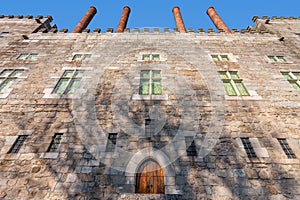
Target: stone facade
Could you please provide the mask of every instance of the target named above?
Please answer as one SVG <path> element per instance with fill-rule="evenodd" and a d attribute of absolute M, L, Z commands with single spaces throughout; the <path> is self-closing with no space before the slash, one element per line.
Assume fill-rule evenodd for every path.
<path fill-rule="evenodd" d="M 124 33 L 99 33 L 99 29 L 92 33 L 86 30 L 81 33 L 65 33 L 66 29 L 58 32 L 55 25 L 50 25 L 51 17 L 41 18 L 2 16 L 0 20 L 0 27 L 3 32 L 0 37 L 0 71 L 7 69 L 19 69 L 23 72 L 0 99 L 0 178 L 0 198 L 7 199 L 300 199 L 300 130 L 300 95 L 283 76 L 281 72 L 299 72 L 300 18 L 252 18 L 256 25 L 240 32 L 232 30 L 232 34 L 215 33 L 210 30 L 206 33 L 200 29 L 197 33 L 190 29 L 185 33 L 165 29 L 164 31 L 132 30 L 126 29 Z M 164 194 L 135 194 L 138 169 L 145 160 L 152 160 L 160 165 L 164 173 Z M 161 71 L 162 95 L 140 95 L 140 70 Z M 53 94 L 53 91 L 65 70 L 83 70 L 80 85 L 74 94 Z M 227 96 L 219 71 L 237 71 L 248 91 L 249 96 Z M 20 134 L 28 136 L 17 153 L 8 153 Z M 286 140 L 296 157 L 289 159 L 278 142 L 278 138 Z M 248 157 L 241 138 L 248 138 L 257 157 L 252 159 Z M 48 152 L 49 146 L 55 133 L 63 134 L 57 150 Z M 197 152 L 196 156 L 187 156 L 188 143 L 186 137 L 193 137 Z M 117 139 L 112 151 L 108 151 L 109 133 L 117 134 Z M 91 54 L 90 60 L 76 61 L 72 59 L 75 54 Z M 160 55 L 160 60 L 143 61 L 143 55 Z M 285 62 L 271 62 L 267 56 L 284 56 Z M 19 54 L 37 54 L 36 59 L 18 59 Z M 210 55 L 226 55 L 230 60 L 216 61 Z"/>

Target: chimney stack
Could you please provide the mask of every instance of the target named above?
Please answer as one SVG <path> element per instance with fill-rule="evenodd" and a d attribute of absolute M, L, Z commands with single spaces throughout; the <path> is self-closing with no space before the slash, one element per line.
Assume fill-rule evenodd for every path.
<path fill-rule="evenodd" d="M 91 6 L 84 16 L 82 18 L 80 21 L 73 30 L 72 33 L 81 33 L 88 25 L 94 16 L 97 12 L 96 8 L 93 6 Z"/>
<path fill-rule="evenodd" d="M 208 8 L 206 13 L 207 13 L 216 27 L 217 29 L 221 29 L 226 33 L 231 33 L 231 31 L 229 29 L 222 20 L 213 7 L 209 7 L 211 8 Z"/>
<path fill-rule="evenodd" d="M 180 33 L 186 33 L 186 29 L 181 15 L 179 7 L 175 6 L 172 10 L 174 17 L 176 25 L 177 28 Z"/>
<path fill-rule="evenodd" d="M 121 33 L 125 31 L 124 30 L 126 27 L 128 20 L 128 19 L 130 12 L 130 8 L 127 6 L 126 5 L 123 9 L 123 10 L 118 26 L 116 31 L 117 33 Z"/>

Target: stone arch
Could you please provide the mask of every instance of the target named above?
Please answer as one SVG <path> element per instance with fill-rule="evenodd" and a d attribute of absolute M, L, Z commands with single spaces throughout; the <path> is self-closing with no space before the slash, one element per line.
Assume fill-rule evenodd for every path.
<path fill-rule="evenodd" d="M 132 193 L 135 193 L 136 178 L 136 175 L 138 172 L 139 167 L 146 161 L 150 159 L 158 163 L 161 167 L 163 169 L 164 177 L 165 194 L 178 194 L 182 193 L 180 191 L 176 189 L 175 175 L 175 171 L 171 162 L 167 155 L 162 151 L 161 150 L 150 147 L 149 148 L 145 148 L 133 155 L 129 161 L 126 167 L 125 176 L 126 180 L 126 184 L 130 189 Z"/>

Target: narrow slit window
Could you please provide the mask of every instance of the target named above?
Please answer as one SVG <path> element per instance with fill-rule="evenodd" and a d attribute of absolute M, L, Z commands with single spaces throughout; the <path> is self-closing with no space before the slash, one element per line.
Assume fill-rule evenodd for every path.
<path fill-rule="evenodd" d="M 197 156 L 197 152 L 195 143 L 193 139 L 193 137 L 185 137 L 186 147 L 187 156 Z"/>
<path fill-rule="evenodd" d="M 243 145 L 248 157 L 251 158 L 255 158 L 257 157 L 255 153 L 251 143 L 249 139 L 250 138 L 241 138 Z"/>
<path fill-rule="evenodd" d="M 54 135 L 47 151 L 48 152 L 57 152 L 58 150 L 59 145 L 61 141 L 62 137 L 63 134 L 61 133 L 55 133 L 55 135 Z"/>
<path fill-rule="evenodd" d="M 107 152 L 112 152 L 114 151 L 117 140 L 117 133 L 111 133 L 108 135 L 108 139 L 106 149 Z"/>
<path fill-rule="evenodd" d="M 287 140 L 285 139 L 280 138 L 279 140 L 278 138 L 278 141 L 280 144 L 285 153 L 289 159 L 295 159 L 296 157 L 294 153 L 287 142 Z"/>
<path fill-rule="evenodd" d="M 8 152 L 9 154 L 12 153 L 18 153 L 24 142 L 28 136 L 29 135 L 19 135 L 18 137 Z"/>

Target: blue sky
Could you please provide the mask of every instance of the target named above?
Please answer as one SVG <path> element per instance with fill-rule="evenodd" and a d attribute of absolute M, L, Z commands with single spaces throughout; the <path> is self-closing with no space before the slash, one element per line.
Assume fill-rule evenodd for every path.
<path fill-rule="evenodd" d="M 249 1 L 245 0 L 153 0 L 151 1 L 141 0 L 60 0 L 43 1 L 33 0 L 0 0 L 0 14 L 9 15 L 31 15 L 35 16 L 40 15 L 46 16 L 51 15 L 54 19 L 52 23 L 56 23 L 59 29 L 67 28 L 71 31 L 82 17 L 91 5 L 96 7 L 98 12 L 93 19 L 88 28 L 92 30 L 99 27 L 103 32 L 108 28 L 112 28 L 116 29 L 124 6 L 130 6 L 131 12 L 127 26 L 129 28 L 159 27 L 160 28 L 174 28 L 175 24 L 172 12 L 173 6 L 179 6 L 186 28 L 194 28 L 192 29 L 203 28 L 206 30 L 209 28 L 215 28 L 206 13 L 208 7 L 213 6 L 231 30 L 232 28 L 243 29 L 249 25 L 253 25 L 251 20 L 253 16 L 293 16 L 297 17 L 300 16 L 300 0 L 253 0 Z"/>

